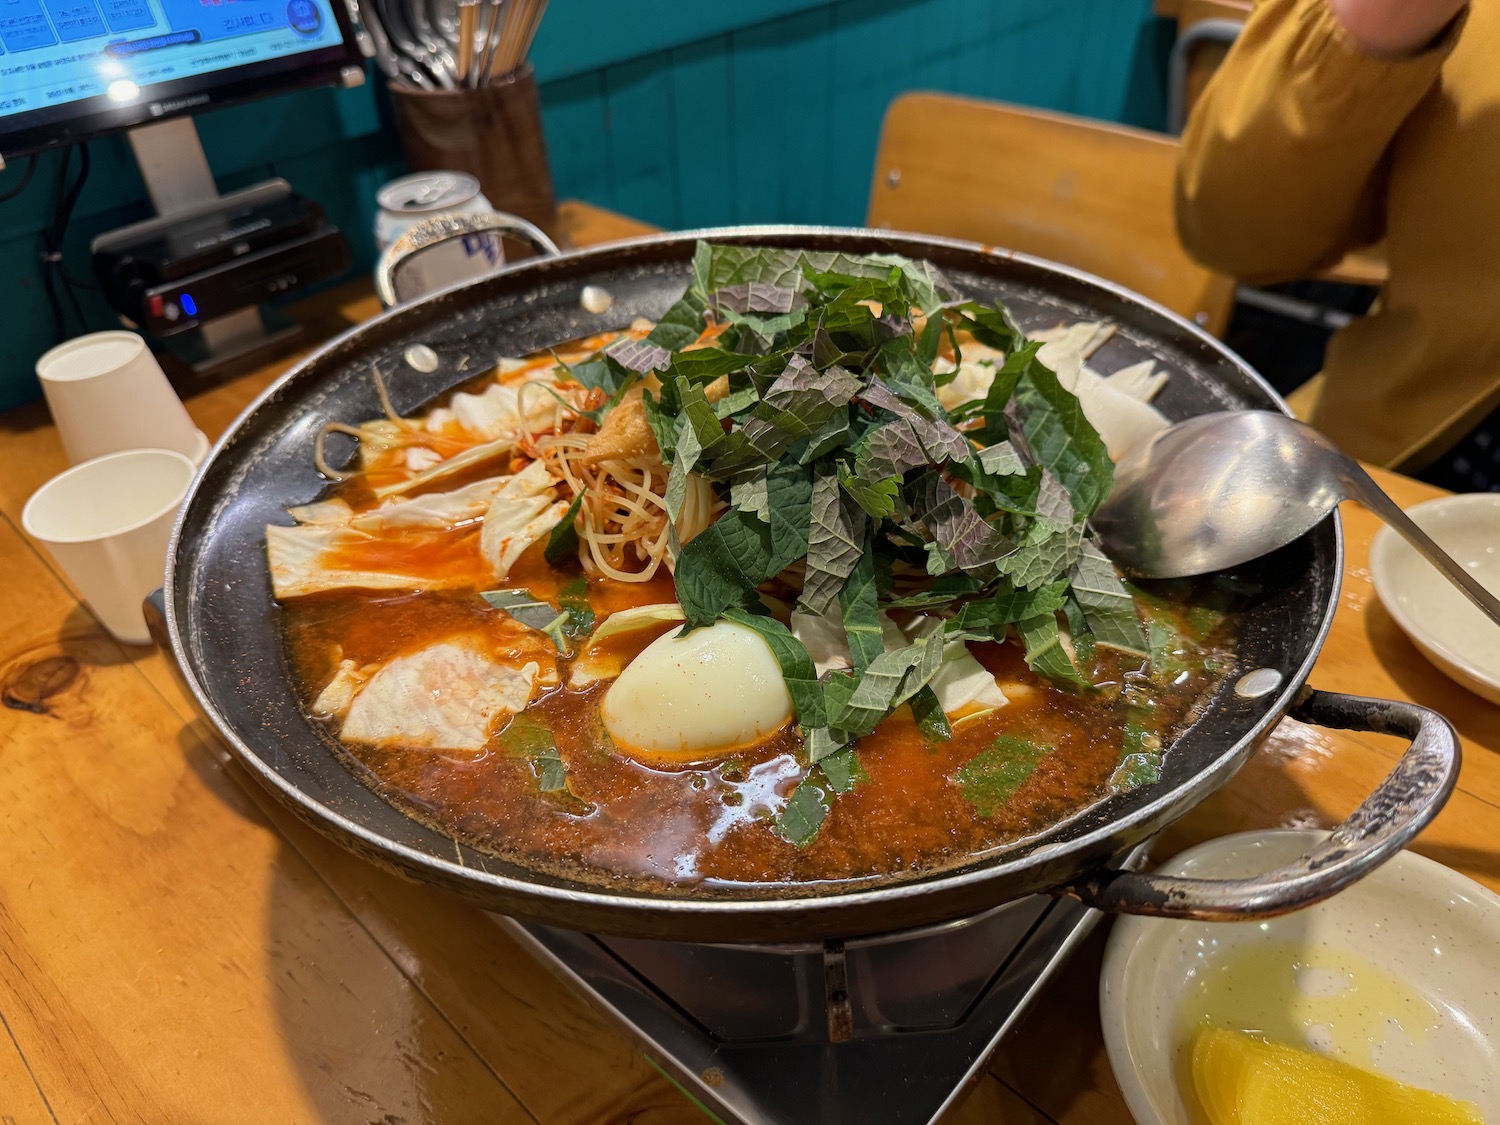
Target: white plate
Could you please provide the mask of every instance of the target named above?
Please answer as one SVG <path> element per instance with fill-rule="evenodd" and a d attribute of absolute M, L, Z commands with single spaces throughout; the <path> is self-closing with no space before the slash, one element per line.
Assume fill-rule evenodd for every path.
<path fill-rule="evenodd" d="M 1101 1020 L 1110 1062 L 1128 1105 L 1140 1125 L 1198 1125 L 1202 1112 L 1189 1112 L 1178 1086 L 1185 1017 L 1206 981 L 1257 956 L 1266 959 L 1257 978 L 1240 977 L 1231 1005 L 1270 1006 L 1284 1012 L 1308 1002 L 1297 986 L 1328 989 L 1335 975 L 1317 970 L 1334 963 L 1351 968 L 1355 986 L 1370 996 L 1363 1020 L 1356 1004 L 1321 1009 L 1315 1018 L 1329 1022 L 1303 1034 L 1330 1041 L 1333 1054 L 1416 1086 L 1475 1102 L 1492 1124 L 1500 1119 L 1500 897 L 1445 866 L 1404 851 L 1352 887 L 1318 906 L 1264 922 L 1205 923 L 1126 917 L 1116 922 L 1108 943 L 1101 979 Z M 1257 874 L 1294 860 L 1327 833 L 1308 831 L 1270 831 L 1222 837 L 1188 850 L 1162 866 L 1165 873 L 1220 879 Z M 1414 1002 L 1433 1027 L 1424 1033 L 1414 1015 Z M 1310 961 L 1316 968 L 1298 977 L 1296 966 Z M 1390 1023 L 1404 1018 L 1406 1031 Z"/>
<path fill-rule="evenodd" d="M 1387 611 L 1425 656 L 1457 682 L 1493 702 L 1500 703 L 1500 626 L 1490 621 L 1390 527 L 1382 527 L 1371 544 L 1370 567 L 1375 589 Z M 1487 588 L 1500 593 L 1500 494 L 1482 493 L 1453 496 L 1429 501 L 1411 508 L 1406 514 Z"/>

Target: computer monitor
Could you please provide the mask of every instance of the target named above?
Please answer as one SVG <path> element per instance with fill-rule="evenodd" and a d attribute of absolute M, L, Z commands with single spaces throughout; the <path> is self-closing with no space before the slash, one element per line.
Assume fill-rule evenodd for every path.
<path fill-rule="evenodd" d="M 344 0 L 0 0 L 0 160 L 121 130 L 297 88 L 359 81 L 349 70 L 363 63 Z"/>

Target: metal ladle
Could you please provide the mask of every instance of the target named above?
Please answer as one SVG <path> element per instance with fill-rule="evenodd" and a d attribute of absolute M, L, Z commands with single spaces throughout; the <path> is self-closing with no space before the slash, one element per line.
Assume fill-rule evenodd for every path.
<path fill-rule="evenodd" d="M 1209 573 L 1260 557 L 1302 536 L 1346 499 L 1355 499 L 1398 532 L 1493 621 L 1500 625 L 1500 601 L 1408 518 L 1359 465 L 1315 429 L 1281 414 L 1259 410 L 1205 414 L 1173 425 L 1129 453 L 1117 464 L 1112 492 L 1091 520 L 1106 552 L 1124 571 L 1143 577 L 1177 577 Z"/>

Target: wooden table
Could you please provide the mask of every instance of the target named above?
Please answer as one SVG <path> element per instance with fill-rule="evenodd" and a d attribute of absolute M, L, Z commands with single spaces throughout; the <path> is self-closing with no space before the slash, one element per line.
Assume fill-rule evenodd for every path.
<path fill-rule="evenodd" d="M 470 905 L 385 873 L 327 843 L 264 796 L 196 714 L 159 654 L 114 643 L 18 525 L 24 499 L 65 464 L 56 435 L 39 405 L 0 416 L 0 679 L 8 704 L 0 709 L 0 1123 L 62 1122 L 633 1122 L 657 1125 L 704 1120 L 628 1042 L 548 976 L 486 916 Z M 1463 785 L 1416 849 L 1500 890 L 1500 711 L 1450 683 L 1416 652 L 1374 601 L 1365 565 L 1374 518 L 1347 507 L 1348 562 L 1342 604 L 1312 682 L 1321 688 L 1416 700 L 1449 715 L 1464 735 Z M 1102 1049 L 1094 1000 L 1103 930 L 1039 1001 L 950 1122 L 1129 1123 Z M 1171 830 L 1157 854 L 1236 829 L 1334 823 L 1370 792 L 1402 749 L 1393 739 L 1326 732 L 1286 722 L 1231 784 Z M 285 363 L 193 395 L 187 406 L 204 430 L 216 435 Z M 311 301 L 302 311 L 324 333 L 377 311 L 363 281 Z M 564 207 L 565 230 L 580 244 L 644 229 L 616 216 L 577 205 Z M 1397 476 L 1377 475 L 1403 505 L 1433 496 L 1434 490 Z"/>

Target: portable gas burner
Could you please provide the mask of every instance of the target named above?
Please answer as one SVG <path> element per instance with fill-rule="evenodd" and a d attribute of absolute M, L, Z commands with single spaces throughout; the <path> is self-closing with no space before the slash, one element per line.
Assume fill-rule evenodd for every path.
<path fill-rule="evenodd" d="M 1031 895 L 967 919 L 899 934 L 793 945 L 730 946 L 609 938 L 494 917 L 556 975 L 637 1041 L 650 1059 L 707 1109 L 728 1124 L 930 1123 L 955 1103 L 1044 981 L 1102 917 L 1072 899 Z"/>

